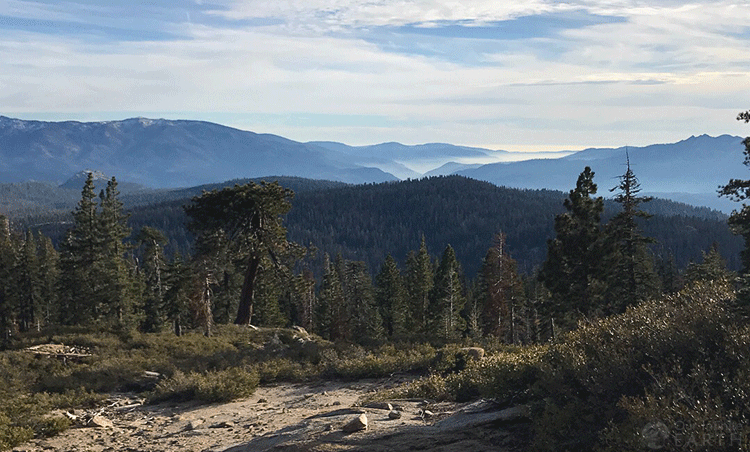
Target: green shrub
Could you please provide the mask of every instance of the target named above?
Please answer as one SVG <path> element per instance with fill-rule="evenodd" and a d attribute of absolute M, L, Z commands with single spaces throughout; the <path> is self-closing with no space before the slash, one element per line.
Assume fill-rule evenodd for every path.
<path fill-rule="evenodd" d="M 432 374 L 409 382 L 396 388 L 384 391 L 374 396 L 374 398 L 390 399 L 411 398 L 419 398 L 442 401 L 447 400 L 453 400 L 456 396 L 448 391 L 445 377 L 437 374 Z"/>
<path fill-rule="evenodd" d="M 540 379 L 540 361 L 548 352 L 548 345 L 524 347 L 515 351 L 504 351 L 492 356 L 487 357 L 479 361 L 469 361 L 464 369 L 457 373 L 451 374 L 446 377 L 446 388 L 451 393 L 454 400 L 461 402 L 479 398 L 493 398 L 504 404 L 514 404 L 526 402 L 530 396 L 530 388 Z"/>
<path fill-rule="evenodd" d="M 607 450 L 643 450 L 648 444 L 644 443 L 643 432 L 648 426 L 661 425 L 672 431 L 679 426 L 689 425 L 698 430 L 705 430 L 705 425 L 726 424 L 740 426 L 748 425 L 747 415 L 750 411 L 750 363 L 747 358 L 750 345 L 747 328 L 740 328 L 730 309 L 734 294 L 728 283 L 695 284 L 676 295 L 645 302 L 620 315 L 607 318 L 578 328 L 560 343 L 552 346 L 540 362 L 540 378 L 534 387 L 537 397 L 543 401 L 536 406 L 534 447 L 538 450 L 583 449 L 603 448 Z M 662 447 L 674 446 L 676 450 L 735 450 L 728 443 L 677 447 L 678 439 L 672 437 Z"/>
<path fill-rule="evenodd" d="M 65 417 L 55 416 L 57 417 L 50 417 L 41 419 L 37 424 L 35 430 L 38 435 L 45 437 L 52 437 L 57 435 L 70 428 L 71 424 L 70 420 Z"/>
<path fill-rule="evenodd" d="M 35 433 L 29 428 L 12 425 L 11 421 L 7 416 L 0 413 L 0 450 L 4 450 L 9 449 L 25 442 L 33 438 Z"/>
<path fill-rule="evenodd" d="M 338 350 L 327 350 L 322 353 L 321 365 L 326 376 L 333 378 L 353 379 L 386 377 L 396 373 L 426 372 L 435 359 L 436 351 L 431 346 L 424 344 L 413 344 L 402 348 L 391 345 L 385 345 L 371 351 L 358 346 L 351 346 L 347 348 Z"/>
<path fill-rule="evenodd" d="M 185 373 L 178 371 L 171 377 L 160 381 L 154 390 L 148 394 L 148 403 L 156 403 L 164 401 L 182 401 L 195 400 L 209 403 L 226 402 L 250 396 L 258 386 L 260 379 L 257 372 L 238 368 L 232 368 L 220 371 L 203 373 Z"/>
<path fill-rule="evenodd" d="M 286 358 L 279 358 L 260 362 L 256 366 L 261 382 L 265 384 L 281 381 L 302 381 L 313 376 L 317 376 L 317 371 L 304 363 L 296 362 Z"/>

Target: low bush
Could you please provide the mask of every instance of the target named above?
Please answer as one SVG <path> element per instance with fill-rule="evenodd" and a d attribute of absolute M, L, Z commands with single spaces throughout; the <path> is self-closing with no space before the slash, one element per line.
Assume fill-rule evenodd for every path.
<path fill-rule="evenodd" d="M 426 372 L 435 358 L 436 352 L 431 346 L 423 344 L 415 344 L 407 347 L 399 348 L 393 345 L 385 345 L 371 351 L 353 345 L 341 350 L 328 350 L 322 353 L 321 365 L 323 374 L 330 378 L 355 379 L 386 377 L 396 373 Z"/>
<path fill-rule="evenodd" d="M 186 373 L 178 371 L 171 377 L 163 380 L 157 384 L 156 388 L 148 394 L 147 399 L 149 403 L 156 403 L 166 401 L 179 401 L 196 400 L 211 403 L 226 402 L 250 396 L 258 386 L 260 378 L 256 371 L 237 368 L 231 368 L 226 370 L 203 373 L 192 372 Z"/>
<path fill-rule="evenodd" d="M 622 314 L 581 325 L 556 343 L 502 350 L 479 362 L 468 362 L 463 370 L 451 373 L 457 367 L 452 349 L 442 349 L 434 369 L 436 373 L 390 391 L 387 396 L 459 400 L 490 397 L 508 405 L 526 403 L 532 408 L 534 432 L 533 451 L 586 450 L 616 451 L 657 449 L 681 451 L 738 450 L 750 444 L 750 327 L 733 313 L 733 288 L 725 280 L 711 283 L 696 283 L 678 294 L 644 302 Z"/>
<path fill-rule="evenodd" d="M 13 424 L 9 417 L 1 413 L 0 414 L 0 450 L 4 450 L 9 449 L 29 440 L 34 437 L 34 433 L 31 428 L 13 425 Z"/>

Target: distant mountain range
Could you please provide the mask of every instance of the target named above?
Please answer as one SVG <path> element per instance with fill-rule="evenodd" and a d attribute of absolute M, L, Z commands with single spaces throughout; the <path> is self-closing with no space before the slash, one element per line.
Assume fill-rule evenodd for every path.
<path fill-rule="evenodd" d="M 233 179 L 275 176 L 292 176 L 357 184 L 385 182 L 434 175 L 458 174 L 502 186 L 518 188 L 570 190 L 585 166 L 592 166 L 602 195 L 607 196 L 625 170 L 626 148 L 606 148 L 541 155 L 559 157 L 500 163 L 486 163 L 510 160 L 516 153 L 438 143 L 409 146 L 397 143 L 386 143 L 369 146 L 354 146 L 333 142 L 297 142 L 275 135 L 254 133 L 207 122 L 197 121 L 135 118 L 118 121 L 94 122 L 51 122 L 19 120 L 0 116 L 0 183 L 18 183 L 26 181 L 42 181 L 72 187 L 82 184 L 73 175 L 85 170 L 95 170 L 118 179 L 129 192 L 139 187 L 162 188 L 190 187 Z M 632 168 L 640 181 L 643 193 L 729 212 L 736 204 L 716 196 L 716 189 L 731 178 L 748 178 L 742 163 L 741 137 L 726 135 L 711 137 L 702 134 L 676 143 L 627 148 Z"/>
<path fill-rule="evenodd" d="M 104 122 L 53 122 L 27 121 L 0 117 L 0 182 L 19 182 L 27 180 L 62 182 L 82 170 L 91 169 L 115 176 L 119 179 L 155 188 L 186 187 L 238 178 L 277 175 L 297 176 L 355 183 L 397 180 L 394 176 L 376 168 L 359 165 L 322 148 L 297 142 L 273 135 L 253 133 L 206 122 L 139 118 Z"/>
<path fill-rule="evenodd" d="M 577 177 L 587 165 L 595 171 L 595 181 L 599 187 L 599 194 L 608 197 L 608 190 L 618 184 L 620 176 L 626 171 L 628 154 L 631 166 L 641 185 L 642 193 L 695 205 L 701 205 L 728 212 L 737 207 L 735 203 L 725 198 L 719 198 L 717 194 L 718 187 L 727 183 L 732 178 L 748 178 L 747 170 L 742 164 L 742 138 L 728 135 L 716 137 L 700 135 L 673 144 L 659 144 L 642 147 L 631 147 L 588 149 L 557 159 L 488 164 L 475 168 L 457 169 L 454 173 L 508 187 L 539 189 L 543 188 L 567 191 L 574 187 Z"/>

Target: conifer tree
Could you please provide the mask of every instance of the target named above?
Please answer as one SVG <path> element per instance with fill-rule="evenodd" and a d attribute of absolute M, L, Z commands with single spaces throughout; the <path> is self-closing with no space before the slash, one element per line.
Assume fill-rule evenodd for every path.
<path fill-rule="evenodd" d="M 639 197 L 640 185 L 630 166 L 629 156 L 627 159 L 627 170 L 620 178 L 620 183 L 611 190 L 619 192 L 613 199 L 622 206 L 622 210 L 608 222 L 606 229 L 607 238 L 612 244 L 611 252 L 607 255 L 605 261 L 609 270 L 607 280 L 607 306 L 604 313 L 608 314 L 624 312 L 625 308 L 657 294 L 659 290 L 658 278 L 654 269 L 653 259 L 647 246 L 655 241 L 643 236 L 637 222 L 638 218 L 646 219 L 651 216 L 639 208 L 640 204 L 651 201 L 652 197 Z"/>
<path fill-rule="evenodd" d="M 172 324 L 173 333 L 178 336 L 182 335 L 183 329 L 187 324 L 194 277 L 193 273 L 189 265 L 185 263 L 181 255 L 178 252 L 168 264 L 165 270 L 164 312 L 167 318 Z"/>
<path fill-rule="evenodd" d="M 555 238 L 548 241 L 548 254 L 538 276 L 550 292 L 551 298 L 547 308 L 547 315 L 559 318 L 567 314 L 573 317 L 595 313 L 601 309 L 603 301 L 603 295 L 606 288 L 605 271 L 603 260 L 605 243 L 600 221 L 604 206 L 602 197 L 593 197 L 597 192 L 597 185 L 593 182 L 594 172 L 587 166 L 578 178 L 575 189 L 571 190 L 563 205 L 568 211 L 555 217 Z"/>
<path fill-rule="evenodd" d="M 290 209 L 293 192 L 282 187 L 277 183 L 264 183 L 258 184 L 250 183 L 216 191 L 206 192 L 192 199 L 192 204 L 185 209 L 191 220 L 190 229 L 200 236 L 214 234 L 221 231 L 225 236 L 233 259 L 242 263 L 243 283 L 240 294 L 235 324 L 247 325 L 252 320 L 257 278 L 260 273 L 264 257 L 269 257 L 274 266 L 281 267 L 283 255 L 297 253 L 297 247 L 286 240 L 286 231 L 282 224 L 282 218 Z"/>
<path fill-rule="evenodd" d="M 294 283 L 297 303 L 297 311 L 298 323 L 308 331 L 316 331 L 317 329 L 315 322 L 315 311 L 317 307 L 317 299 L 315 291 L 315 287 L 316 283 L 312 272 L 309 268 L 305 268 L 300 275 L 297 276 Z"/>
<path fill-rule="evenodd" d="M 388 254 L 376 278 L 376 304 L 379 308 L 384 321 L 387 336 L 396 340 L 402 340 L 407 338 L 409 325 L 409 307 L 406 301 L 406 296 L 402 277 L 399 270 L 396 262 L 392 255 Z"/>
<path fill-rule="evenodd" d="M 375 345 L 380 343 L 386 338 L 381 315 L 375 304 L 373 284 L 366 263 L 358 261 L 347 261 L 344 265 L 344 276 L 342 282 L 344 297 L 351 321 L 352 337 L 357 343 L 364 345 Z"/>
<path fill-rule="evenodd" d="M 467 292 L 466 303 L 464 311 L 467 324 L 467 330 L 468 336 L 474 339 L 480 339 L 484 334 L 482 323 L 482 314 L 486 303 L 487 293 L 486 285 L 481 275 L 471 282 L 467 288 Z"/>
<path fill-rule="evenodd" d="M 11 298 L 12 294 L 12 286 L 13 268 L 16 258 L 16 248 L 11 235 L 9 222 L 6 217 L 0 215 L 0 329 L 0 337 L 3 346 L 10 337 L 10 333 L 14 327 L 15 307 Z"/>
<path fill-rule="evenodd" d="M 29 331 L 41 321 L 40 314 L 42 301 L 40 287 L 40 271 L 38 263 L 37 250 L 37 243 L 31 230 L 27 230 L 23 244 L 20 251 L 14 271 L 15 275 L 15 284 L 14 297 L 17 307 L 19 328 L 21 332 Z"/>
<path fill-rule="evenodd" d="M 702 251 L 702 263 L 697 263 L 691 262 L 685 270 L 685 279 L 687 283 L 691 283 L 701 281 L 708 282 L 718 280 L 734 280 L 735 274 L 727 269 L 725 261 L 718 249 L 718 244 L 714 242 L 708 252 Z"/>
<path fill-rule="evenodd" d="M 148 332 L 158 332 L 165 320 L 164 305 L 165 285 L 164 276 L 166 265 L 166 261 L 163 250 L 167 240 L 166 236 L 159 230 L 145 225 L 138 233 L 136 237 L 137 243 L 143 247 L 143 261 L 141 265 L 145 282 L 145 293 L 143 297 L 143 312 L 144 318 L 142 329 Z"/>
<path fill-rule="evenodd" d="M 322 279 L 317 309 L 316 322 L 316 332 L 322 337 L 329 340 L 344 340 L 349 339 L 350 335 L 349 320 L 347 308 L 344 297 L 340 276 L 335 264 L 330 261 L 330 257 L 325 253 L 324 260 L 324 271 Z"/>
<path fill-rule="evenodd" d="M 288 317 L 281 311 L 280 300 L 283 294 L 282 283 L 279 272 L 276 271 L 269 257 L 263 257 L 256 283 L 256 290 L 252 322 L 252 324 L 269 327 L 281 327 L 288 323 Z"/>
<path fill-rule="evenodd" d="M 448 245 L 442 255 L 440 263 L 435 274 L 434 282 L 430 296 L 430 317 L 429 326 L 430 336 L 433 340 L 448 341 L 456 341 L 461 337 L 466 327 L 465 319 L 460 314 L 465 304 L 464 287 L 463 289 L 461 270 L 452 246 Z"/>
<path fill-rule="evenodd" d="M 232 310 L 236 308 L 236 299 L 239 293 L 234 283 L 235 277 L 238 270 L 235 266 L 234 254 L 226 232 L 221 228 L 203 231 L 199 234 L 194 243 L 195 252 L 192 260 L 193 273 L 200 278 L 200 282 L 194 282 L 199 285 L 209 285 L 195 293 L 205 303 L 209 299 L 199 295 L 209 289 L 211 296 L 211 307 L 210 312 L 211 322 L 224 323 L 229 323 L 232 315 Z M 205 306 L 197 308 L 204 312 L 203 317 L 204 324 L 208 319 L 209 311 L 205 311 Z"/>
<path fill-rule="evenodd" d="M 750 179 L 732 179 L 719 190 L 719 194 L 741 203 L 739 210 L 733 210 L 728 222 L 734 233 L 743 236 L 745 246 L 741 253 L 742 266 L 739 277 L 740 287 L 737 298 L 738 305 L 744 310 L 746 315 L 750 315 L 750 206 L 746 202 L 750 197 Z M 744 148 L 743 152 L 744 156 L 743 165 L 750 167 L 750 135 L 743 140 Z M 737 120 L 750 124 L 750 110 L 738 113 Z"/>
<path fill-rule="evenodd" d="M 65 238 L 61 244 L 61 252 L 60 263 L 61 268 L 60 287 L 60 313 L 62 324 L 87 324 L 97 319 L 101 311 L 99 304 L 99 285 L 104 282 L 100 275 L 101 242 L 98 230 L 98 216 L 96 198 L 94 191 L 93 173 L 89 173 L 83 187 L 80 199 L 73 214 L 74 225 L 67 233 Z"/>
<path fill-rule="evenodd" d="M 428 252 L 424 235 L 422 235 L 419 251 L 409 253 L 406 263 L 405 283 L 410 314 L 410 320 L 407 324 L 415 340 L 425 340 L 428 336 L 430 314 L 429 310 L 430 296 L 434 282 L 434 269 L 432 260 Z"/>
<path fill-rule="evenodd" d="M 59 254 L 55 249 L 50 238 L 45 236 L 40 232 L 37 236 L 39 248 L 40 291 L 42 302 L 42 319 L 45 324 L 50 324 L 56 322 L 59 317 L 58 306 L 58 283 L 60 275 L 59 262 Z"/>
<path fill-rule="evenodd" d="M 98 292 L 99 304 L 103 307 L 105 322 L 121 327 L 134 327 L 136 322 L 136 313 L 135 309 L 140 295 L 133 279 L 134 266 L 130 265 L 125 255 L 129 248 L 125 243 L 125 239 L 130 235 L 130 229 L 127 225 L 128 216 L 123 212 L 123 205 L 119 198 L 118 184 L 113 176 L 108 182 L 105 190 L 101 192 L 100 197 L 101 211 L 98 217 L 98 232 L 100 247 L 99 255 L 100 273 L 98 277 L 103 279 L 96 284 L 101 288 Z"/>
<path fill-rule="evenodd" d="M 523 283 L 517 272 L 516 262 L 511 258 L 507 250 L 505 233 L 497 233 L 492 245 L 488 250 L 484 260 L 481 274 L 486 292 L 486 300 L 482 314 L 482 322 L 485 333 L 501 338 L 508 343 L 517 343 L 519 336 L 516 324 L 520 314 L 523 297 Z"/>
<path fill-rule="evenodd" d="M 675 294 L 684 287 L 684 281 L 675 263 L 674 255 L 670 253 L 668 256 L 660 256 L 655 259 L 655 270 L 658 276 L 662 293 L 669 294 Z"/>

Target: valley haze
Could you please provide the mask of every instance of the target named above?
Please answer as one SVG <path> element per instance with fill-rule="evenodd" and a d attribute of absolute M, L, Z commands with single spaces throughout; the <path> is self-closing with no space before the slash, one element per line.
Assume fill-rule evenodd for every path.
<path fill-rule="evenodd" d="M 601 195 L 607 196 L 625 170 L 627 155 L 645 194 L 729 212 L 737 206 L 731 200 L 717 197 L 717 188 L 732 178 L 743 178 L 741 137 L 735 136 L 693 136 L 679 142 L 641 147 L 595 148 L 574 152 L 519 153 L 439 143 L 408 146 L 394 142 L 365 146 L 352 146 L 335 142 L 298 142 L 273 134 L 259 134 L 204 121 L 134 118 L 116 121 L 92 122 L 65 121 L 61 122 L 30 121 L 0 116 L 0 183 L 16 183 L 31 180 L 62 184 L 81 170 L 96 170 L 125 182 L 152 188 L 170 188 L 187 187 L 242 178 L 293 176 L 350 183 L 377 183 L 429 176 L 456 174 L 513 188 L 570 190 L 584 166 L 592 166 Z"/>

